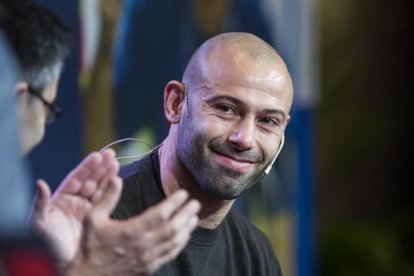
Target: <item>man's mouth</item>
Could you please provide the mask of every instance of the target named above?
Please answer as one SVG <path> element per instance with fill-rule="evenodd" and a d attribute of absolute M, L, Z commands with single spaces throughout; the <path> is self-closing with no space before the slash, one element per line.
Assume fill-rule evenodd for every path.
<path fill-rule="evenodd" d="M 235 171 L 242 173 L 246 173 L 254 167 L 255 163 L 256 162 L 247 158 L 239 157 L 226 154 L 215 151 L 213 151 L 215 161 L 222 166 L 232 170 Z"/>

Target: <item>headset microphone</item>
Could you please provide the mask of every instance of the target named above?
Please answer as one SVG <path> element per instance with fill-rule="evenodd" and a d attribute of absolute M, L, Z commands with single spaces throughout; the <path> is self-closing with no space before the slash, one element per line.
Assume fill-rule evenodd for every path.
<path fill-rule="evenodd" d="M 285 139 L 284 135 L 283 135 L 280 142 L 278 150 L 275 156 L 272 161 L 267 167 L 264 172 L 266 176 L 267 175 L 268 175 L 273 165 L 282 149 L 284 144 Z"/>

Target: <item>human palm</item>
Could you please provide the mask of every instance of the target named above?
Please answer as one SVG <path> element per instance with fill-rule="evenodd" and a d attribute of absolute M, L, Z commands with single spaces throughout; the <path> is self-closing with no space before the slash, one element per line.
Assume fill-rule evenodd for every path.
<path fill-rule="evenodd" d="M 100 197 L 109 179 L 117 174 L 119 166 L 114 158 L 114 154 L 112 150 L 108 150 L 101 154 L 97 153 L 93 153 L 87 156 L 62 182 L 52 197 L 48 184 L 42 180 L 37 181 L 38 194 L 34 201 L 34 206 L 31 220 L 34 227 L 48 242 L 54 254 L 57 258 L 60 266 L 65 267 L 74 257 L 79 247 L 81 235 L 83 230 L 83 222 L 94 201 Z"/>

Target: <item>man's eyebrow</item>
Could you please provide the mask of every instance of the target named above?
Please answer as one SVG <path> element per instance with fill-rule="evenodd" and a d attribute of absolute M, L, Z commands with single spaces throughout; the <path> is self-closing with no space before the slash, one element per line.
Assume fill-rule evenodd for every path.
<path fill-rule="evenodd" d="M 214 96 L 203 99 L 205 101 L 210 103 L 222 100 L 228 101 L 233 103 L 244 108 L 247 108 L 247 105 L 245 103 L 238 99 L 228 95 L 214 95 Z M 274 115 L 278 115 L 282 116 L 282 119 L 285 120 L 286 116 L 285 112 L 281 111 L 283 110 L 275 109 L 265 109 L 260 111 L 261 114 Z"/>
<path fill-rule="evenodd" d="M 286 116 L 285 112 L 281 111 L 283 110 L 273 109 L 264 109 L 266 110 L 262 110 L 261 113 L 271 115 L 278 115 L 282 116 L 282 119 L 285 120 Z"/>
<path fill-rule="evenodd" d="M 236 104 L 241 106 L 246 107 L 246 104 L 241 101 L 238 99 L 231 96 L 225 95 L 213 95 L 213 96 L 202 99 L 208 102 L 212 102 L 224 100 L 235 103 Z"/>

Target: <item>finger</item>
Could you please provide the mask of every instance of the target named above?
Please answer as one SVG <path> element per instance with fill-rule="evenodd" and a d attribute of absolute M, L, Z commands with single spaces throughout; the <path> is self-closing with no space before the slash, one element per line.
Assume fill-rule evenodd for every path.
<path fill-rule="evenodd" d="M 194 219 L 198 221 L 197 213 L 200 209 L 200 204 L 197 200 L 192 200 L 187 203 L 169 220 L 164 221 L 164 222 L 156 227 L 148 228 L 143 227 L 146 221 L 142 220 L 139 226 L 135 224 L 135 227 L 129 227 L 129 221 L 125 222 L 125 229 L 132 234 L 130 236 L 136 236 L 136 240 L 137 246 L 141 248 L 144 247 L 149 249 L 163 245 L 166 247 L 174 247 L 176 242 L 177 237 L 181 237 L 182 233 L 190 233 L 194 229 L 195 225 L 193 225 Z"/>
<path fill-rule="evenodd" d="M 155 244 L 168 243 L 176 237 L 174 236 L 180 235 L 181 232 L 188 232 L 193 230 L 194 225 L 192 224 L 195 217 L 198 221 L 197 214 L 201 207 L 200 203 L 195 200 L 191 200 L 185 204 L 182 208 L 177 211 L 171 219 L 165 222 L 157 228 L 157 230 L 153 232 L 153 237 L 151 237 Z"/>
<path fill-rule="evenodd" d="M 169 197 L 158 204 L 145 211 L 142 215 L 132 219 L 135 223 L 140 224 L 144 231 L 157 227 L 170 218 L 184 203 L 188 197 L 188 192 L 184 190 L 178 190 Z"/>
<path fill-rule="evenodd" d="M 97 186 L 97 182 L 92 180 L 87 180 L 82 183 L 81 184 L 81 190 L 79 194 L 81 196 L 87 199 L 88 199 L 96 192 Z"/>
<path fill-rule="evenodd" d="M 73 175 L 80 181 L 84 181 L 88 178 L 90 178 L 90 174 L 92 174 L 97 168 L 101 167 L 108 158 L 110 155 L 115 156 L 115 154 L 112 150 L 108 150 L 102 153 L 94 152 L 93 152 L 89 154 L 88 155 L 76 168 L 80 167 L 84 170 L 80 170 L 77 174 Z"/>
<path fill-rule="evenodd" d="M 176 258 L 179 254 L 185 247 L 188 243 L 191 237 L 191 230 L 190 232 L 186 232 L 182 231 L 180 235 L 177 235 L 176 239 L 177 240 L 166 244 L 164 244 L 157 249 L 160 250 L 158 254 L 160 254 L 156 261 L 159 264 L 154 264 L 159 267 L 172 260 Z M 191 229 L 194 230 L 196 225 L 197 225 L 198 221 L 199 220 L 195 219 L 193 221 L 194 228 Z"/>
<path fill-rule="evenodd" d="M 112 149 L 108 149 L 101 154 L 97 153 L 91 153 L 66 179 L 65 178 L 66 182 L 63 188 L 65 192 L 78 195 L 88 199 L 94 194 L 99 185 L 99 183 L 104 177 L 108 178 L 113 176 L 117 174 L 119 168 L 119 164 L 115 159 L 115 154 Z"/>
<path fill-rule="evenodd" d="M 117 175 L 109 179 L 108 184 L 101 197 L 96 201 L 87 217 L 95 224 L 98 224 L 108 219 L 110 215 L 115 208 L 121 194 L 122 186 L 122 180 Z"/>
<path fill-rule="evenodd" d="M 60 185 L 57 192 L 62 192 L 66 193 L 75 194 L 79 193 L 82 186 L 81 184 L 85 181 L 94 170 L 99 166 L 102 161 L 102 157 L 98 152 L 93 152 L 88 155 L 80 164 L 67 175 Z"/>
<path fill-rule="evenodd" d="M 198 218 L 195 216 L 193 216 L 188 223 L 187 227 L 175 235 L 173 239 L 172 239 L 153 247 L 145 252 L 143 258 L 151 262 L 149 266 L 149 271 L 153 272 L 157 271 L 160 267 L 172 260 L 176 258 L 181 251 L 185 248 L 189 241 L 191 236 L 191 232 L 195 229 L 198 223 Z"/>
<path fill-rule="evenodd" d="M 101 198 L 104 192 L 107 188 L 108 184 L 111 180 L 111 178 L 110 178 L 106 180 L 108 181 L 104 181 L 100 182 L 98 187 L 92 195 L 90 199 L 90 201 L 94 204 Z"/>
<path fill-rule="evenodd" d="M 101 188 L 101 184 L 102 185 L 108 181 L 108 179 L 118 174 L 119 168 L 119 164 L 117 160 L 113 159 L 111 161 L 106 164 L 104 173 L 98 178 L 96 180 L 97 183 L 99 188 Z"/>
<path fill-rule="evenodd" d="M 115 158 L 115 152 L 111 149 L 107 149 L 102 154 L 102 160 L 100 165 L 95 168 L 95 170 L 91 171 L 91 174 L 84 178 L 84 182 L 88 181 L 95 182 L 94 188 L 98 187 L 100 182 L 106 181 L 113 176 L 117 175 L 119 169 L 119 165 Z M 85 186 L 83 184 L 79 194 L 84 197 L 89 198 L 95 190 L 91 190 L 91 185 Z"/>
<path fill-rule="evenodd" d="M 37 216 L 41 215 L 42 216 L 46 208 L 47 204 L 50 199 L 51 195 L 51 191 L 49 186 L 48 185 L 44 180 L 40 179 L 36 181 L 36 193 L 33 204 L 33 209 L 34 213 L 33 215 Z"/>
<path fill-rule="evenodd" d="M 118 173 L 119 169 L 119 163 L 115 160 L 113 160 L 111 165 L 109 167 L 108 172 L 104 177 L 104 178 L 100 180 L 97 184 L 96 190 L 90 195 L 90 199 L 92 203 L 96 202 L 102 196 L 103 192 L 106 188 L 111 178 Z M 84 195 L 87 192 L 83 192 Z"/>

